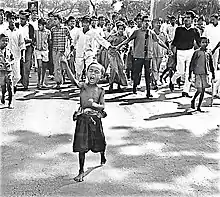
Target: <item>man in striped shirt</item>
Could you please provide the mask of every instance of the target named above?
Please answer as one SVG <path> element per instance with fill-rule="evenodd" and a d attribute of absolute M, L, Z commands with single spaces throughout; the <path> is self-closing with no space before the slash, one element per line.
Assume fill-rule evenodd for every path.
<path fill-rule="evenodd" d="M 60 90 L 60 86 L 63 82 L 63 69 L 66 67 L 62 64 L 67 64 L 67 60 L 64 54 L 65 54 L 65 48 L 67 40 L 66 38 L 68 38 L 70 41 L 71 44 L 71 38 L 70 33 L 68 27 L 60 25 L 62 20 L 61 17 L 59 15 L 55 15 L 54 18 L 54 22 L 55 26 L 51 29 L 52 45 L 52 51 L 53 59 L 55 80 L 57 84 L 55 88 Z"/>

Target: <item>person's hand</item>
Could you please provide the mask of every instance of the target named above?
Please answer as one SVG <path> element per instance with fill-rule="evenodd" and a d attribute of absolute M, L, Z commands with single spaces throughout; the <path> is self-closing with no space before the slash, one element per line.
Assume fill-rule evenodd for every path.
<path fill-rule="evenodd" d="M 92 98 L 87 101 L 89 102 L 91 106 L 93 106 L 94 100 Z"/>

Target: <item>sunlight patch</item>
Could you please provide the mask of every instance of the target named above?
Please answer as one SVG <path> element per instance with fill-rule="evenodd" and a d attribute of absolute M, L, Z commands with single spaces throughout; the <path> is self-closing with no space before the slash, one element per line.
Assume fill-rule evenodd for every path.
<path fill-rule="evenodd" d="M 15 140 L 19 138 L 18 137 L 13 135 L 9 135 L 2 133 L 0 137 L 1 137 L 0 143 L 1 147 L 3 145 L 7 145 L 5 144 L 11 143 L 15 141 L 17 141 Z"/>
<path fill-rule="evenodd" d="M 114 136 L 111 131 L 110 132 L 107 132 L 106 139 L 106 140 L 108 144 L 109 145 L 113 145 L 117 146 L 118 145 L 122 145 L 127 144 L 127 141 L 123 139 L 126 135 L 127 137 L 128 131 L 129 130 L 121 129 L 114 132 Z M 110 130 L 112 129 L 108 129 Z M 109 136 L 108 134 L 109 133 Z"/>
<path fill-rule="evenodd" d="M 120 181 L 126 178 L 127 176 L 128 178 L 129 172 L 127 169 L 122 170 L 124 169 L 110 168 L 109 169 L 105 169 L 104 173 L 110 178 L 114 180 Z"/>
<path fill-rule="evenodd" d="M 170 183 L 166 183 L 155 182 L 151 183 L 142 183 L 137 185 L 142 189 L 143 189 L 147 191 L 151 190 L 152 191 L 166 191 L 174 193 L 176 192 L 177 193 L 181 193 L 188 196 L 189 195 L 191 196 L 193 193 L 193 189 L 192 189 L 189 187 L 181 187 L 178 185 L 177 185 Z"/>
<path fill-rule="evenodd" d="M 59 157 L 59 154 L 66 153 L 70 153 L 70 152 L 72 149 L 72 145 L 68 144 L 69 145 L 61 145 L 59 146 L 55 149 L 45 152 L 43 152 L 35 154 L 36 157 L 41 158 L 49 159 L 52 158 Z"/>
<path fill-rule="evenodd" d="M 201 165 L 191 170 L 191 172 L 185 177 L 180 177 L 175 180 L 175 182 L 179 185 L 189 186 L 193 184 L 195 185 L 210 187 L 210 190 L 213 186 L 213 184 L 211 182 L 211 181 L 219 178 L 219 174 L 217 171 L 213 170 L 212 171 L 208 168 L 205 166 L 201 166 Z"/>
<path fill-rule="evenodd" d="M 120 148 L 120 151 L 118 151 L 122 154 L 129 155 L 135 155 L 133 156 L 148 154 L 160 153 L 165 145 L 161 143 L 158 143 L 150 142 L 148 143 L 147 143 L 143 145 L 135 145 L 127 146 Z"/>

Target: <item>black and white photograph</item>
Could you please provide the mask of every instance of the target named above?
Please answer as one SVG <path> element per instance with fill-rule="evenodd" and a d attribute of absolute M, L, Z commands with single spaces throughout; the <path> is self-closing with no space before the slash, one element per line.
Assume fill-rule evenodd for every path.
<path fill-rule="evenodd" d="M 220 197 L 220 0 L 0 0 L 0 159 L 0 197 Z"/>

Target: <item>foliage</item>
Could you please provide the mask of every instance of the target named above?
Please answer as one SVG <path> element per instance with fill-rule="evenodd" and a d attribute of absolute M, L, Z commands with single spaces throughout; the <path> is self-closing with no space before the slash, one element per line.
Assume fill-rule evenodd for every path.
<path fill-rule="evenodd" d="M 161 15 L 163 11 L 164 12 L 168 14 L 176 14 L 179 12 L 183 13 L 187 11 L 188 10 L 193 10 L 196 14 L 200 15 L 209 16 L 214 13 L 217 13 L 220 8 L 219 0 L 168 0 L 170 1 L 165 0 L 161 0 L 158 4 L 162 4 L 164 5 L 162 6 L 159 5 L 160 9 L 162 7 L 164 8 L 160 10 L 158 10 L 158 15 Z"/>

